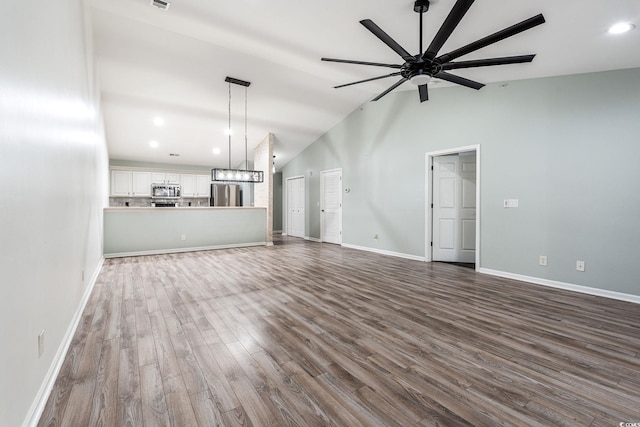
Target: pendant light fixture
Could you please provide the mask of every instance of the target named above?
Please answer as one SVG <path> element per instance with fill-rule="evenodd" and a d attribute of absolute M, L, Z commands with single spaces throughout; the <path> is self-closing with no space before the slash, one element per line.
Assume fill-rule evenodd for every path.
<path fill-rule="evenodd" d="M 228 182 L 251 183 L 260 183 L 264 181 L 264 175 L 263 171 L 259 171 L 244 169 L 232 169 L 231 164 L 231 84 L 236 84 L 245 88 L 245 169 L 248 163 L 247 154 L 247 88 L 252 83 L 227 76 L 225 82 L 227 82 L 229 87 L 228 112 L 228 129 L 227 127 L 229 157 L 228 168 L 224 169 L 220 168 L 215 168 L 211 170 L 211 176 L 212 182 Z"/>

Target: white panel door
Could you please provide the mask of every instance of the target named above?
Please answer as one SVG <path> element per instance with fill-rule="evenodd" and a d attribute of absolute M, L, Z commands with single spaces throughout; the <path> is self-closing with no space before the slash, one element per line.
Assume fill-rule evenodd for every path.
<path fill-rule="evenodd" d="M 322 242 L 338 244 L 342 244 L 342 169 L 335 169 L 337 170 L 321 171 L 321 238 Z"/>
<path fill-rule="evenodd" d="M 433 248 L 432 260 L 437 261 L 475 263 L 476 209 L 476 155 L 472 155 L 454 155 L 435 157 L 433 163 Z"/>
<path fill-rule="evenodd" d="M 287 235 L 295 237 L 304 237 L 305 233 L 305 181 L 304 177 L 287 179 Z"/>

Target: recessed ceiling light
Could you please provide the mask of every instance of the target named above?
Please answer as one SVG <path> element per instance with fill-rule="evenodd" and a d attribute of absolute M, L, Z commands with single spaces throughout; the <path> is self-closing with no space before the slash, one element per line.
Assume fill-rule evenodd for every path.
<path fill-rule="evenodd" d="M 636 27 L 632 24 L 628 23 L 617 23 L 609 28 L 608 32 L 612 34 L 621 34 L 630 31 Z"/>
<path fill-rule="evenodd" d="M 159 145 L 160 144 L 156 141 L 155 140 L 151 140 L 150 142 L 149 140 L 149 145 L 153 148 L 157 148 Z"/>
<path fill-rule="evenodd" d="M 164 118 L 160 117 L 156 117 L 153 119 L 153 123 L 157 126 L 160 127 L 164 126 L 165 122 Z"/>
<path fill-rule="evenodd" d="M 214 148 L 213 150 L 213 154 L 216 155 L 222 154 L 221 153 L 221 149 L 219 148 Z"/>

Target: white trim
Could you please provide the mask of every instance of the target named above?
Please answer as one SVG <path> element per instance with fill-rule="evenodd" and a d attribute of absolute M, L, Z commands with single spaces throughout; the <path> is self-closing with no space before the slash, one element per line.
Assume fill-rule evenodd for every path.
<path fill-rule="evenodd" d="M 36 427 L 43 412 L 61 368 L 65 357 L 76 331 L 87 303 L 95 285 L 105 259 L 103 256 L 99 262 L 91 278 L 73 317 L 62 340 L 33 402 L 23 423 L 23 427 Z"/>
<path fill-rule="evenodd" d="M 318 238 L 307 236 L 305 236 L 304 239 L 310 241 L 320 243 L 322 243 L 322 240 Z"/>
<path fill-rule="evenodd" d="M 425 253 L 424 262 L 432 262 L 432 249 L 431 245 L 432 237 L 432 212 L 431 208 L 432 198 L 432 192 L 430 188 L 430 184 L 432 175 L 431 167 L 433 164 L 433 157 L 472 151 L 476 151 L 476 237 L 475 260 L 475 270 L 480 272 L 481 253 L 480 255 L 481 225 L 481 144 L 472 145 L 434 151 L 425 153 Z"/>
<path fill-rule="evenodd" d="M 484 274 L 516 280 L 544 286 L 597 296 L 629 302 L 633 303 L 640 304 L 640 296 L 595 288 L 556 281 L 513 273 L 484 268 L 480 268 L 479 272 Z"/>
<path fill-rule="evenodd" d="M 383 255 L 397 257 L 412 260 L 425 262 L 425 258 L 420 256 L 413 255 L 395 252 L 373 248 L 367 247 L 348 244 L 343 243 L 341 246 L 347 248 L 371 252 Z"/>
<path fill-rule="evenodd" d="M 105 254 L 104 258 L 114 258 L 136 256 L 154 255 L 163 254 L 179 253 L 201 251 L 223 249 L 240 248 L 244 247 L 263 246 L 271 246 L 266 242 L 253 242 L 249 243 L 245 243 L 222 245 L 209 246 L 197 247 L 181 248 L 163 249 L 143 251 L 138 251 L 118 253 Z"/>

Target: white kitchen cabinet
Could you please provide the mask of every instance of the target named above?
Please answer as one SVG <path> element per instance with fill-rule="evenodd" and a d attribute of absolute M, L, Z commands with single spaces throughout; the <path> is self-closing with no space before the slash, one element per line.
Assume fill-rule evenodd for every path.
<path fill-rule="evenodd" d="M 166 172 L 152 172 L 151 175 L 152 183 L 169 184 L 180 184 L 180 174 L 176 173 Z"/>
<path fill-rule="evenodd" d="M 165 173 L 165 178 L 167 183 L 172 184 L 179 184 L 180 182 L 180 174 L 176 173 Z"/>
<path fill-rule="evenodd" d="M 210 179 L 209 175 L 181 174 L 180 178 L 181 190 L 181 196 L 187 198 L 210 198 Z"/>
<path fill-rule="evenodd" d="M 127 197 L 131 196 L 132 186 L 132 175 L 130 170 L 111 170 L 111 190 L 110 194 L 114 197 Z"/>
<path fill-rule="evenodd" d="M 196 197 L 205 198 L 203 197 L 209 198 L 210 196 L 211 183 L 211 179 L 209 175 L 196 175 Z"/>
<path fill-rule="evenodd" d="M 152 183 L 165 183 L 165 173 L 163 172 L 153 172 L 151 173 L 152 179 Z"/>
<path fill-rule="evenodd" d="M 111 188 L 110 195 L 113 197 L 151 197 L 151 175 L 149 172 L 145 172 L 126 170 L 111 170 Z"/>
<path fill-rule="evenodd" d="M 132 171 L 132 196 L 139 197 L 151 197 L 151 172 Z"/>
<path fill-rule="evenodd" d="M 196 175 L 190 174 L 180 174 L 181 196 L 184 197 L 195 197 L 196 193 Z"/>

